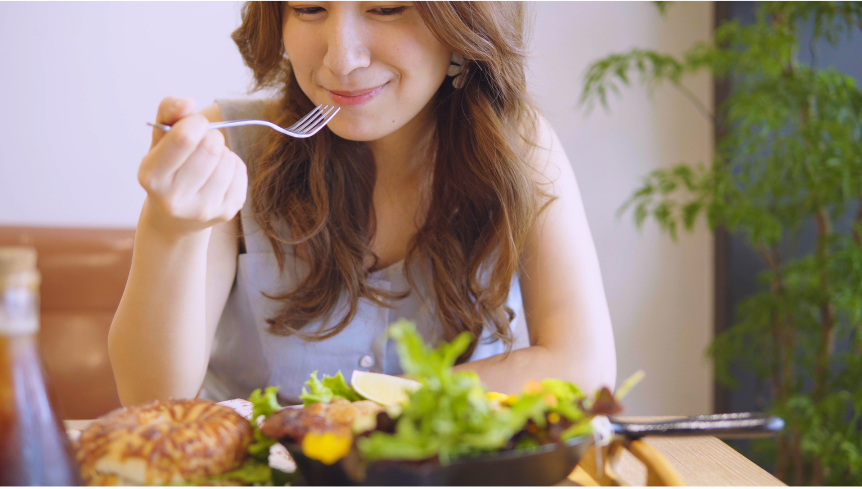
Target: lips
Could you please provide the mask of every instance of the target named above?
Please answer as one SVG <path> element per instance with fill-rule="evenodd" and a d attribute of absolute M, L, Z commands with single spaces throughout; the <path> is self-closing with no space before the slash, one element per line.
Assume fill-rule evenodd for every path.
<path fill-rule="evenodd" d="M 388 84 L 388 82 L 376 87 L 351 91 L 339 90 L 327 90 L 335 103 L 340 106 L 345 107 L 358 106 L 370 100 L 383 90 L 382 89 Z"/>

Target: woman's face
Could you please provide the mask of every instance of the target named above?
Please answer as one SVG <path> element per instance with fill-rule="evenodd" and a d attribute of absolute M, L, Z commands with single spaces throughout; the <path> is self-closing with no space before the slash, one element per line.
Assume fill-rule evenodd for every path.
<path fill-rule="evenodd" d="M 348 140 L 371 141 L 382 138 L 400 129 L 422 112 L 445 79 L 452 52 L 435 38 L 410 2 L 338 2 L 290 1 L 285 4 L 283 32 L 285 52 L 289 58 L 300 87 L 314 104 L 333 104 L 343 108 L 328 126 L 335 134 Z"/>

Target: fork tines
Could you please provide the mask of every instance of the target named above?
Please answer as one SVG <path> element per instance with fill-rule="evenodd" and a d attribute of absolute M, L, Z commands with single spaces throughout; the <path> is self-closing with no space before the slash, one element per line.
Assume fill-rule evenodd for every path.
<path fill-rule="evenodd" d="M 287 130 L 300 134 L 307 134 L 311 135 L 319 131 L 322 127 L 326 125 L 339 109 L 338 107 L 320 104 L 299 121 L 292 126 Z"/>

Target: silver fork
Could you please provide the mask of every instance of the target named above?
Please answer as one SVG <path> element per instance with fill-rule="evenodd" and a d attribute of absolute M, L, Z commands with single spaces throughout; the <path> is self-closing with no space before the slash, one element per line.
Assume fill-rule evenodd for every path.
<path fill-rule="evenodd" d="M 325 105 L 321 104 L 316 107 L 296 123 L 285 129 L 267 121 L 257 120 L 248 120 L 226 121 L 209 124 L 209 129 L 216 129 L 249 125 L 261 125 L 266 126 L 283 134 L 297 138 L 306 138 L 314 135 L 327 125 L 330 120 L 340 111 L 340 107 Z M 170 125 L 161 124 L 148 122 L 147 125 L 158 128 L 166 132 L 172 129 Z"/>

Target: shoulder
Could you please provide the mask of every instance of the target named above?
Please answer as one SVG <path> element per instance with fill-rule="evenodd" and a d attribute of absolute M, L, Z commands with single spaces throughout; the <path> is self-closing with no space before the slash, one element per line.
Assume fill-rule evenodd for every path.
<path fill-rule="evenodd" d="M 532 135 L 527 142 L 526 156 L 527 162 L 537 182 L 543 185 L 549 185 L 553 188 L 552 193 L 558 194 L 560 184 L 565 185 L 565 181 L 574 179 L 572 168 L 561 142 L 549 121 L 539 112 L 535 110 L 533 120 L 526 122 L 533 125 L 524 134 Z"/>

